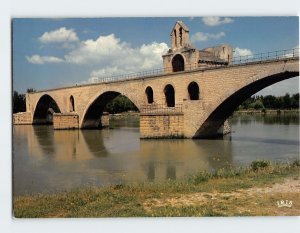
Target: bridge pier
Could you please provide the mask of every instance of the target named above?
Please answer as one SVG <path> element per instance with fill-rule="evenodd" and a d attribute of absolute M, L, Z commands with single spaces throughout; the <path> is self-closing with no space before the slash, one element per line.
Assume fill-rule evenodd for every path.
<path fill-rule="evenodd" d="M 16 125 L 29 125 L 27 124 L 31 125 L 32 123 L 32 113 L 30 112 L 20 112 L 18 113 L 14 113 L 13 116 L 13 124 Z"/>
<path fill-rule="evenodd" d="M 100 118 L 100 127 L 103 128 L 108 128 L 109 126 L 109 113 L 107 112 L 103 112 Z"/>
<path fill-rule="evenodd" d="M 71 112 L 69 113 L 54 113 L 53 116 L 53 129 L 57 130 L 58 129 L 78 129 L 79 127 L 79 117 L 77 113 Z"/>
<path fill-rule="evenodd" d="M 140 137 L 141 139 L 152 138 L 183 138 L 184 136 L 184 130 L 183 125 L 184 117 L 183 113 L 173 112 L 175 113 L 161 113 L 157 112 L 159 113 L 141 113 L 140 116 Z"/>

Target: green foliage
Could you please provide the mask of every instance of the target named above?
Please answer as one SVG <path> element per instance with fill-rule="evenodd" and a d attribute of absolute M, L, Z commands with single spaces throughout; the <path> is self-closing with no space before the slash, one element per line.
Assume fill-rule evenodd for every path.
<path fill-rule="evenodd" d="M 270 95 L 264 96 L 253 96 L 249 98 L 240 105 L 239 109 L 257 109 L 255 110 L 262 109 L 295 109 L 299 108 L 299 93 L 295 94 L 294 93 L 291 97 L 287 92 L 284 96 L 278 96 L 278 97 Z"/>
<path fill-rule="evenodd" d="M 21 112 L 25 112 L 26 111 L 26 107 L 25 94 L 20 94 L 16 91 L 14 91 L 13 94 L 12 105 L 13 103 L 13 113 Z"/>
<path fill-rule="evenodd" d="M 253 171 L 257 171 L 257 170 L 265 168 L 269 166 L 270 164 L 270 162 L 265 160 L 256 160 L 252 162 L 251 161 L 250 167 Z"/>
<path fill-rule="evenodd" d="M 28 88 L 27 91 L 27 93 L 31 93 L 36 92 L 36 90 L 32 88 Z"/>
<path fill-rule="evenodd" d="M 24 112 L 26 111 L 26 101 L 25 94 L 20 94 L 16 91 L 14 91 L 13 94 L 12 102 L 13 108 L 13 113 Z M 28 93 L 36 92 L 36 90 L 32 88 L 28 88 L 27 90 L 27 94 Z"/>
<path fill-rule="evenodd" d="M 264 106 L 261 100 L 257 100 L 253 103 L 249 105 L 256 110 L 263 109 L 264 109 Z"/>
<path fill-rule="evenodd" d="M 107 104 L 104 110 L 105 111 L 111 113 L 118 113 L 130 111 L 136 111 L 138 110 L 134 104 L 125 96 L 121 95 L 119 95 L 119 96 L 115 98 Z"/>
<path fill-rule="evenodd" d="M 294 161 L 293 160 L 292 166 L 295 167 L 300 167 L 300 160 L 299 159 Z"/>

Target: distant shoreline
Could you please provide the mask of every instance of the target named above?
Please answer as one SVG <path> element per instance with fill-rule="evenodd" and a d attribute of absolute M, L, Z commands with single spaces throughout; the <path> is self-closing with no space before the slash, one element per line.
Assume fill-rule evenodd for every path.
<path fill-rule="evenodd" d="M 250 109 L 246 110 L 237 110 L 233 113 L 244 114 L 282 114 L 297 113 L 297 114 L 299 113 L 299 109 L 265 109 L 257 110 L 253 109 Z"/>
<path fill-rule="evenodd" d="M 252 109 L 249 109 L 245 110 L 238 110 L 234 111 L 234 113 L 241 114 L 287 114 L 294 113 L 299 114 L 299 109 L 264 109 L 258 110 Z M 125 117 L 126 116 L 135 116 L 137 117 L 141 114 L 138 112 L 129 111 L 131 112 L 113 113 L 109 114 L 110 116 L 111 117 L 116 119 Z"/>

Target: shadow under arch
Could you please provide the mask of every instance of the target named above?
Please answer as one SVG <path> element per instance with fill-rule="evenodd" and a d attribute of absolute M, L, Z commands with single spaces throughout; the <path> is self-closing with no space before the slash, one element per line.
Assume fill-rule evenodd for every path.
<path fill-rule="evenodd" d="M 41 96 L 36 105 L 34 112 L 33 119 L 33 123 L 31 124 L 53 124 L 52 115 L 51 116 L 48 114 L 58 113 L 62 112 L 61 111 L 56 102 L 50 95 L 46 94 L 42 96 Z"/>
<path fill-rule="evenodd" d="M 299 76 L 299 72 L 283 72 L 272 75 L 268 76 L 257 81 L 251 83 L 243 87 L 227 98 L 211 113 L 205 121 L 200 127 L 195 134 L 193 138 L 211 138 L 218 137 L 218 131 L 224 122 L 237 108 L 241 104 L 247 99 L 259 91 L 271 85 L 284 80 Z"/>
<path fill-rule="evenodd" d="M 105 107 L 110 101 L 122 94 L 120 92 L 112 91 L 108 91 L 101 94 L 90 104 L 87 107 L 84 114 L 83 113 L 83 118 L 81 124 L 81 128 L 84 129 L 91 129 L 100 128 L 102 127 L 101 118 L 102 115 Z M 131 101 L 134 106 L 138 109 L 134 102 L 130 100 L 127 96 L 123 95 Z"/>

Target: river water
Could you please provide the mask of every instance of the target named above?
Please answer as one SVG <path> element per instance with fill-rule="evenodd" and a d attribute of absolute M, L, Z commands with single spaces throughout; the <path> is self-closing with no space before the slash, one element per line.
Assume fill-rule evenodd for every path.
<path fill-rule="evenodd" d="M 265 159 L 275 161 L 290 161 L 299 158 L 299 115 L 275 115 L 234 115 L 230 120 L 232 127 L 232 133 L 223 139 L 213 140 L 170 139 L 164 140 L 139 140 L 138 117 L 111 120 L 110 129 L 100 130 L 66 130 L 54 131 L 51 126 L 13 126 L 13 184 L 15 196 L 28 194 L 48 192 L 67 191 L 75 188 L 92 185 L 99 186 L 139 182 L 143 181 L 150 182 L 162 181 L 168 179 L 180 179 L 201 170 L 210 170 L 228 166 L 244 166 L 257 159 Z"/>

